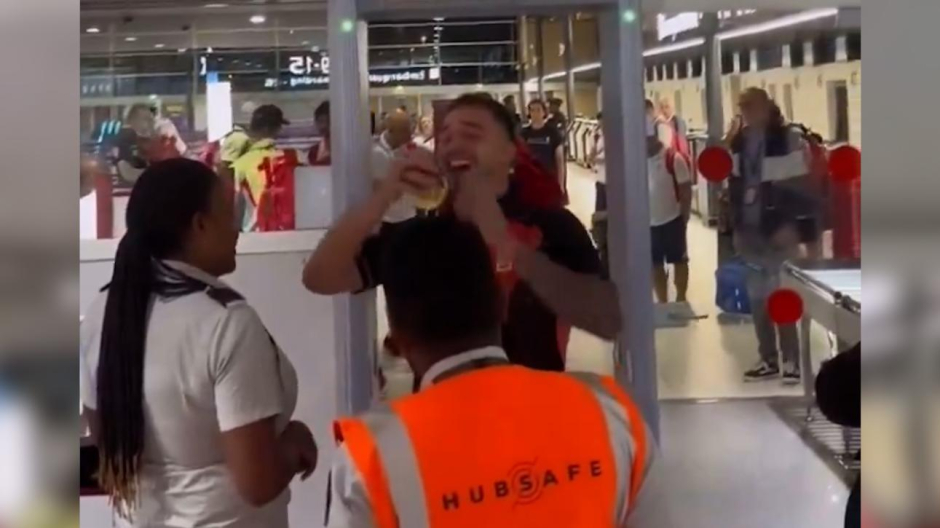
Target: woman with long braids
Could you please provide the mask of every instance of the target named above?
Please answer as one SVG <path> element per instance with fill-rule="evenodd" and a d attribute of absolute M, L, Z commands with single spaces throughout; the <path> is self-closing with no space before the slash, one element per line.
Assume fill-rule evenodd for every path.
<path fill-rule="evenodd" d="M 308 427 L 290 419 L 297 400 L 297 376 L 286 356 L 276 346 L 256 313 L 241 296 L 217 278 L 235 270 L 235 248 L 238 236 L 230 188 L 206 166 L 193 160 L 175 159 L 154 164 L 143 173 L 131 192 L 126 214 L 127 231 L 118 246 L 112 280 L 93 303 L 81 326 L 82 399 L 100 455 L 98 480 L 117 512 L 134 526 L 159 527 L 205 526 L 220 527 L 287 527 L 288 486 L 296 474 L 306 479 L 316 467 L 317 449 Z"/>

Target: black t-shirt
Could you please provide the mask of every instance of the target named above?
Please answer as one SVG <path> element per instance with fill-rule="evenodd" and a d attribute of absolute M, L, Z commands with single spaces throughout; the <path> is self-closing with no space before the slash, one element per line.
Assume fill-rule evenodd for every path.
<path fill-rule="evenodd" d="M 558 175 L 558 169 L 555 154 L 557 150 L 564 142 L 562 136 L 554 125 L 547 122 L 542 128 L 537 129 L 530 125 L 523 128 L 522 132 L 522 136 L 536 160 L 547 170 L 554 175 Z"/>
<path fill-rule="evenodd" d="M 562 137 L 565 135 L 567 126 L 567 117 L 562 113 L 561 112 L 552 115 L 547 121 L 547 124 L 558 130 Z"/>
<path fill-rule="evenodd" d="M 120 172 L 118 165 L 121 161 L 125 162 L 135 169 L 144 169 L 149 165 L 140 147 L 140 139 L 138 135 L 132 128 L 125 127 L 111 140 L 110 155 L 113 165 L 112 180 L 115 195 L 128 195 L 134 182 L 126 179 Z"/>
<path fill-rule="evenodd" d="M 556 315 L 540 300 L 529 286 L 520 278 L 509 298 L 507 319 L 502 328 L 503 347 L 512 363 L 540 370 L 564 371 L 564 361 L 561 350 L 560 337 L 567 338 L 566 329 L 560 326 Z M 501 206 L 509 221 L 536 228 L 542 233 L 542 241 L 538 250 L 554 262 L 576 272 L 601 276 L 601 265 L 597 252 L 586 229 L 572 213 L 563 208 L 533 211 L 525 211 L 506 200 L 501 200 Z M 406 223 L 402 223 L 394 229 L 384 229 L 366 240 L 357 262 L 365 290 L 382 284 L 381 267 L 388 241 Z M 414 218 L 405 222 L 421 222 L 423 218 Z"/>

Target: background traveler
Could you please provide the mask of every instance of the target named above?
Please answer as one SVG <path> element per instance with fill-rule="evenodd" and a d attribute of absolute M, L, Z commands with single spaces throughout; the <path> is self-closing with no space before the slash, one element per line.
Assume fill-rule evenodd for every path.
<path fill-rule="evenodd" d="M 687 157 L 691 157 L 691 151 L 688 140 L 688 126 L 685 120 L 680 116 L 676 114 L 671 99 L 663 97 L 659 101 L 658 108 L 660 118 L 665 125 L 668 136 L 668 140 L 664 142 L 667 147 L 671 148 Z"/>
<path fill-rule="evenodd" d="M 381 181 L 388 174 L 390 165 L 407 145 L 416 146 L 412 141 L 412 127 L 410 117 L 400 110 L 396 110 L 387 117 L 384 130 L 374 142 L 372 152 L 372 167 L 374 184 L 376 187 L 381 185 Z M 394 225 L 414 217 L 416 213 L 415 199 L 409 195 L 404 195 L 389 208 L 383 220 L 383 228 L 392 228 Z"/>
<path fill-rule="evenodd" d="M 297 164 L 296 154 L 292 151 L 285 151 L 277 148 L 276 141 L 284 126 L 291 124 L 285 118 L 281 109 L 277 106 L 268 104 L 260 106 L 253 112 L 248 131 L 249 141 L 242 145 L 243 150 L 231 165 L 234 175 L 237 209 L 241 214 L 241 229 L 246 232 L 261 230 L 275 230 L 273 224 L 293 222 L 293 197 L 291 191 L 288 218 L 281 222 L 274 220 L 276 215 L 274 200 L 271 191 L 282 186 L 283 180 L 288 179 L 292 190 L 293 169 Z M 285 228 L 293 228 L 286 224 Z"/>
<path fill-rule="evenodd" d="M 778 344 L 784 365 L 783 382 L 795 385 L 800 380 L 798 335 L 795 325 L 776 326 L 770 319 L 766 306 L 768 296 L 779 287 L 780 268 L 785 260 L 799 256 L 799 237 L 796 218 L 810 198 L 802 194 L 799 184 L 808 171 L 802 138 L 799 132 L 787 126 L 779 108 L 761 88 L 750 88 L 742 94 L 739 103 L 741 114 L 735 120 L 725 141 L 733 153 L 734 168 L 728 189 L 730 216 L 735 248 L 748 264 L 749 270 L 747 285 L 759 347 L 760 360 L 753 368 L 745 372 L 745 381 L 774 378 L 780 375 Z"/>
<path fill-rule="evenodd" d="M 150 156 L 150 142 L 155 139 L 156 134 L 153 115 L 148 105 L 139 103 L 130 106 L 126 112 L 124 121 L 121 129 L 113 139 L 111 151 L 111 157 L 116 175 L 124 186 L 129 187 L 140 177 L 143 172 L 153 161 Z"/>
<path fill-rule="evenodd" d="M 691 164 L 682 154 L 663 144 L 656 134 L 656 122 L 647 121 L 648 184 L 650 203 L 651 247 L 652 251 L 654 292 L 659 303 L 668 303 L 668 266 L 673 265 L 675 286 L 677 293 L 676 302 L 686 302 L 689 279 L 689 264 L 687 238 L 687 227 L 691 212 Z M 647 100 L 648 107 L 653 104 Z"/>
<path fill-rule="evenodd" d="M 330 119 L 330 108 L 329 101 L 324 101 L 315 109 L 314 116 L 315 126 L 317 133 L 323 138 L 311 148 L 308 154 L 308 164 L 315 166 L 323 166 L 331 164 L 331 159 L 330 138 L 331 134 Z M 381 121 L 384 123 L 385 119 L 384 113 Z"/>
<path fill-rule="evenodd" d="M 564 150 L 564 137 L 558 130 L 557 126 L 548 122 L 549 115 L 546 105 L 540 100 L 534 100 L 529 103 L 528 109 L 530 120 L 528 124 L 522 128 L 521 136 L 528 146 L 531 153 L 547 171 L 557 179 L 563 191 L 565 191 L 566 171 L 566 164 Z"/>

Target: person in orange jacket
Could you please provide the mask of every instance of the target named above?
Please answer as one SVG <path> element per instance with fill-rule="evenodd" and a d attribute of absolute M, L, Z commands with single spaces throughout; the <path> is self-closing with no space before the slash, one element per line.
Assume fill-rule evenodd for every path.
<path fill-rule="evenodd" d="M 630 396 L 610 377 L 542 371 L 511 364 L 500 345 L 501 295 L 489 249 L 477 227 L 453 217 L 440 217 L 406 225 L 390 243 L 384 283 L 392 339 L 419 379 L 418 392 L 355 417 L 336 420 L 334 431 L 339 447 L 331 475 L 327 519 L 328 527 L 425 528 L 478 527 L 670 527 L 669 508 L 664 504 L 656 445 L 640 412 Z"/>

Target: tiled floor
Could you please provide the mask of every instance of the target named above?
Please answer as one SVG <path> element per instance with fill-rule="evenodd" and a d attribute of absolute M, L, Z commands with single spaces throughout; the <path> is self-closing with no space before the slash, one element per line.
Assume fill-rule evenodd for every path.
<path fill-rule="evenodd" d="M 765 401 L 752 400 L 709 404 L 667 403 L 662 404 L 662 450 L 669 500 L 676 527 L 697 528 L 816 528 L 842 526 L 848 492 L 840 479 L 804 445 L 798 435 L 781 422 Z"/>

